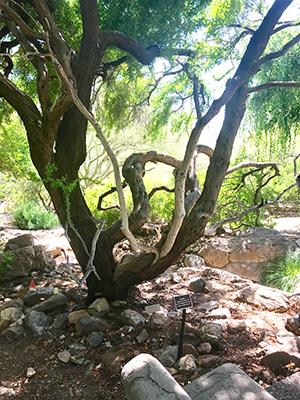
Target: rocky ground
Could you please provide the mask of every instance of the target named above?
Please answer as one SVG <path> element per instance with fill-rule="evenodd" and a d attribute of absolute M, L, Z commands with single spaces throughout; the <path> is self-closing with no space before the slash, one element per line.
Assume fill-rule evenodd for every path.
<path fill-rule="evenodd" d="M 12 240 L 8 246 L 23 260 L 22 254 L 32 255 L 30 267 L 22 264 L 24 276 L 15 276 L 13 281 L 3 284 L 0 289 L 0 398 L 59 400 L 72 398 L 93 400 L 124 399 L 124 394 L 120 379 L 120 370 L 125 363 L 139 353 L 150 353 L 162 362 L 180 384 L 184 385 L 214 368 L 228 362 L 236 364 L 265 388 L 300 370 L 300 338 L 284 328 L 286 320 L 297 313 L 300 307 L 300 293 L 291 295 L 277 290 L 266 288 L 231 273 L 206 266 L 199 254 L 187 254 L 161 277 L 140 285 L 131 294 L 128 300 L 108 304 L 105 298 L 98 300 L 86 310 L 84 305 L 86 290 L 80 284 L 81 273 L 60 229 L 54 232 L 42 233 L 33 232 L 34 242 L 27 237 L 25 244 Z M 176 363 L 178 336 L 182 312 L 174 309 L 174 296 L 190 293 L 194 307 L 188 310 L 183 357 Z M 21 233 L 13 229 L 3 229 L 0 234 L 3 243 Z M 41 248 L 41 244 L 46 245 L 56 259 L 56 266 Z M 23 254 L 22 247 L 28 249 Z M 65 254 L 59 248 L 64 248 Z"/>

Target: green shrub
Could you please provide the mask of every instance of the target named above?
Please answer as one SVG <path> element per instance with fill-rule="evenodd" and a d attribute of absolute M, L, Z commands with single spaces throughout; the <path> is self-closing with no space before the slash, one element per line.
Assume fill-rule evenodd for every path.
<path fill-rule="evenodd" d="M 158 221 L 167 222 L 171 221 L 173 215 L 174 207 L 174 193 L 170 193 L 163 191 L 158 191 L 160 192 L 156 192 L 150 200 L 150 205 L 151 209 L 150 218 L 153 221 Z"/>
<path fill-rule="evenodd" d="M 56 226 L 58 226 L 59 222 L 57 216 L 52 212 L 48 210 L 36 203 L 31 201 L 24 203 L 18 208 L 13 212 L 13 217 L 18 226 L 22 229 L 27 229 L 31 230 L 36 229 L 50 229 Z"/>
<path fill-rule="evenodd" d="M 284 256 L 280 257 L 276 260 L 272 262 L 266 267 L 261 276 L 261 283 L 270 286 L 275 287 L 287 291 L 292 292 L 300 282 L 300 251 L 296 251 L 294 252 L 290 251 Z"/>

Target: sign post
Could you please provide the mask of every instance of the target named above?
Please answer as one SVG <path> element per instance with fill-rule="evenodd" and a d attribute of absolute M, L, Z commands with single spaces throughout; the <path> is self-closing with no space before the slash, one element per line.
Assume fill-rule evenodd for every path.
<path fill-rule="evenodd" d="M 182 295 L 180 296 L 175 296 L 174 298 L 174 302 L 176 310 L 176 311 L 183 310 L 182 313 L 182 318 L 180 331 L 179 338 L 178 347 L 177 360 L 178 360 L 182 357 L 183 349 L 184 331 L 185 327 L 186 315 L 186 309 L 189 308 L 193 307 L 193 305 L 192 300 L 190 295 Z"/>

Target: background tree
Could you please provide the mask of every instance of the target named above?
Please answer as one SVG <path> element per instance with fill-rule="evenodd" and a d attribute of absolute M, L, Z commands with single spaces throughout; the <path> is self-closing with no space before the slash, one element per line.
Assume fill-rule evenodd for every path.
<path fill-rule="evenodd" d="M 34 0 L 0 0 L 1 26 L 2 72 L 0 76 L 0 94 L 19 115 L 26 129 L 32 160 L 50 195 L 59 218 L 66 231 L 75 254 L 85 273 L 89 291 L 89 302 L 99 292 L 111 298 L 125 295 L 130 286 L 160 274 L 178 257 L 183 250 L 201 236 L 213 212 L 220 189 L 229 164 L 234 139 L 244 115 L 249 82 L 264 64 L 283 55 L 300 40 L 297 34 L 276 51 L 265 52 L 270 38 L 278 32 L 278 20 L 293 0 L 276 0 L 260 24 L 254 29 L 238 24 L 239 18 L 251 15 L 252 9 L 239 2 L 227 0 L 207 2 L 199 1 L 167 1 L 160 5 L 155 1 L 115 2 L 84 0 L 77 2 Z M 133 208 L 128 218 L 124 206 L 118 165 L 99 124 L 90 112 L 92 92 L 98 77 L 109 82 L 116 68 L 121 68 L 121 74 L 116 79 L 116 89 L 123 84 L 121 95 L 126 111 L 126 96 L 141 84 L 143 70 L 138 64 L 149 65 L 159 56 L 169 59 L 164 75 L 174 75 L 173 87 L 177 96 L 171 96 L 166 108 L 171 113 L 180 98 L 193 97 L 197 119 L 188 141 L 183 161 L 154 152 L 132 154 L 124 163 L 122 173 L 132 193 Z M 86 142 L 87 120 L 91 123 L 113 163 L 123 219 L 104 229 L 93 217 L 87 205 L 80 187 L 78 172 L 86 157 Z M 133 235 L 145 222 L 149 214 L 149 203 L 143 180 L 145 165 L 149 162 L 162 162 L 175 168 L 175 203 L 173 220 L 167 233 L 151 248 L 138 244 Z M 213 37 L 221 32 L 226 20 L 232 24 L 225 37 L 231 43 L 231 29 L 236 43 L 249 36 L 250 40 L 236 70 L 226 84 L 223 92 L 217 100 L 207 102 L 204 95 L 205 87 L 198 72 L 215 51 L 215 62 L 226 56 L 226 52 L 233 52 L 229 45 L 221 51 L 220 43 L 210 46 L 200 45 L 193 37 L 205 23 Z M 192 161 L 200 135 L 205 127 L 219 112 L 225 105 L 225 118 L 207 172 L 201 193 L 192 167 Z M 136 255 L 118 266 L 113 257 L 113 248 L 124 237 L 128 238 Z M 127 111 L 122 114 L 122 101 L 119 100 L 117 124 L 122 115 L 126 121 Z M 185 94 L 186 86 L 176 79 L 181 74 L 188 83 L 189 93 Z M 114 110 L 109 107 L 103 122 L 110 120 Z M 159 84 L 154 72 L 153 88 Z M 108 88 L 106 92 L 108 100 L 113 97 Z"/>

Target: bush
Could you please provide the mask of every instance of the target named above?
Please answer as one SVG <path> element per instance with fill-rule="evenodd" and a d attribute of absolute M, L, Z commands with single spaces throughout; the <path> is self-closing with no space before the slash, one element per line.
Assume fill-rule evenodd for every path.
<path fill-rule="evenodd" d="M 24 203 L 18 208 L 13 212 L 13 217 L 18 226 L 22 229 L 27 229 L 31 230 L 36 229 L 50 229 L 54 227 L 60 225 L 57 216 L 52 212 L 48 210 L 36 203 L 31 201 Z"/>
<path fill-rule="evenodd" d="M 270 286 L 283 290 L 291 292 L 300 284 L 300 251 L 294 251 L 296 252 L 289 251 L 286 255 L 279 258 L 268 265 L 267 266 L 261 276 L 261 283 Z"/>

